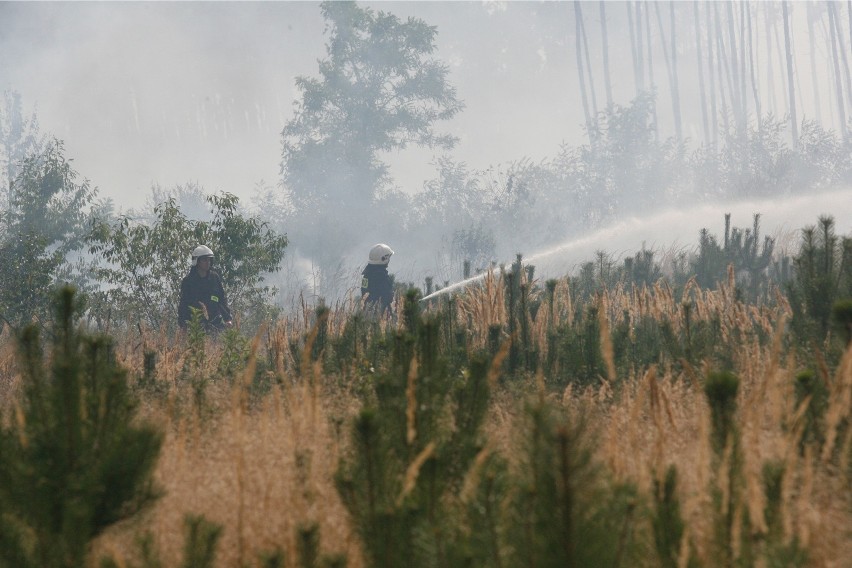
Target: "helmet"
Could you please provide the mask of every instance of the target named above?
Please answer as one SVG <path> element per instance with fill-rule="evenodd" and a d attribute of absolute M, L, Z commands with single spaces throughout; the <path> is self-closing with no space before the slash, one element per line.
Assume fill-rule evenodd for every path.
<path fill-rule="evenodd" d="M 388 245 L 379 243 L 372 247 L 369 254 L 369 264 L 387 265 L 394 252 Z"/>
<path fill-rule="evenodd" d="M 197 260 L 202 257 L 214 257 L 213 251 L 208 247 L 204 245 L 198 245 L 192 252 L 192 266 L 197 266 Z"/>

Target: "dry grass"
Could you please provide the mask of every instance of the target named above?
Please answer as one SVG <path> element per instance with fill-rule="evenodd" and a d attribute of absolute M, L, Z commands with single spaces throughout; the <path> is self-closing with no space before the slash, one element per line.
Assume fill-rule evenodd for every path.
<path fill-rule="evenodd" d="M 347 438 L 345 425 L 358 409 L 356 398 L 344 385 L 347 378 L 325 376 L 305 358 L 305 376 L 296 376 L 288 342 L 304 336 L 311 322 L 306 309 L 302 317 L 281 322 L 260 336 L 257 349 L 275 359 L 272 365 L 282 384 L 256 405 L 249 405 L 241 380 L 209 384 L 206 403 L 215 411 L 208 414 L 193 412 L 188 387 L 179 380 L 187 348 L 158 332 L 118 338 L 117 358 L 137 376 L 142 373 L 142 353 L 147 349 L 159 353 L 158 378 L 167 394 L 159 398 L 146 398 L 141 418 L 161 425 L 166 437 L 155 477 L 165 493 L 158 503 L 141 517 L 112 528 L 95 543 L 94 552 L 132 559 L 136 535 L 149 530 L 161 550 L 165 566 L 179 565 L 183 542 L 183 518 L 187 513 L 200 514 L 225 528 L 218 550 L 217 566 L 254 565 L 258 553 L 280 548 L 288 552 L 287 565 L 295 565 L 296 528 L 311 523 L 319 524 L 323 551 L 346 553 L 350 568 L 364 565 L 350 521 L 332 481 Z M 620 289 L 602 292 L 598 298 L 604 332 L 621 318 L 664 317 L 677 324 L 685 297 L 692 298 L 695 320 L 719 316 L 725 338 L 736 329 L 748 339 L 756 326 L 776 337 L 768 347 L 750 339 L 732 347 L 740 381 L 737 422 L 741 435 L 745 483 L 737 517 L 750 516 L 754 540 L 765 530 L 762 467 L 767 460 L 786 464 L 782 510 L 785 535 L 810 546 L 811 566 L 843 567 L 852 554 L 852 507 L 849 480 L 830 460 L 831 448 L 852 446 L 852 430 L 839 428 L 852 413 L 852 349 L 831 379 L 830 404 L 826 415 L 828 442 L 826 450 L 798 452 L 803 405 L 796 406 L 792 385 L 799 363 L 781 350 L 784 324 L 790 310 L 743 305 L 735 300 L 731 281 L 714 292 L 700 290 L 692 281 L 680 299 L 664 284 L 630 292 Z M 648 497 L 670 464 L 677 466 L 680 497 L 688 535 L 704 565 L 712 565 L 712 480 L 726 479 L 728 460 L 714 465 L 709 440 L 709 410 L 700 379 L 708 369 L 685 368 L 681 373 L 655 366 L 616 378 L 611 341 L 603 337 L 609 377 L 597 387 L 578 390 L 568 387 L 560 398 L 567 407 L 584 408 L 593 428 L 602 434 L 596 456 L 617 479 L 634 483 Z M 469 335 L 471 348 L 486 347 L 489 325 L 506 323 L 504 288 L 499 277 L 490 273 L 480 286 L 459 298 L 459 325 L 473 324 Z M 508 390 L 497 390 L 487 422 L 488 445 L 476 460 L 481 463 L 490 451 L 511 454 L 520 404 Z M 569 287 L 559 282 L 552 312 L 542 308 L 530 329 L 544 354 L 547 317 L 563 321 L 574 313 Z M 7 401 L 14 396 L 17 377 L 8 333 L 0 336 L 0 393 Z M 330 335 L 340 334 L 349 305 L 333 309 L 328 317 Z M 210 374 L 218 347 L 208 345 Z M 416 479 L 416 463 L 407 474 Z"/>
<path fill-rule="evenodd" d="M 189 513 L 204 515 L 206 519 L 224 527 L 217 554 L 217 566 L 254 565 L 260 553 L 280 549 L 288 553 L 287 565 L 296 565 L 296 529 L 316 523 L 319 527 L 323 552 L 347 554 L 350 566 L 361 567 L 360 553 L 333 482 L 345 434 L 340 426 L 356 409 L 344 396 L 327 393 L 320 381 L 299 381 L 289 376 L 287 388 L 274 388 L 258 406 L 249 408 L 244 388 L 223 383 L 210 385 L 205 403 L 216 410 L 211 417 L 187 412 L 180 401 L 188 396 L 176 385 L 163 403 L 147 405 L 142 419 L 162 425 L 166 436 L 155 478 L 165 494 L 141 519 L 113 528 L 97 542 L 95 551 L 130 558 L 135 554 L 134 539 L 138 533 L 149 530 L 162 553 L 164 565 L 178 565 L 182 554 L 184 516 Z"/>

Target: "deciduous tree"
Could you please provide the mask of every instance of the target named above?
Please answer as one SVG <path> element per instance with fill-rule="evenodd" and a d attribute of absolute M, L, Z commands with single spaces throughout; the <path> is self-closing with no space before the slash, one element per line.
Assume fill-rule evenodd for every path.
<path fill-rule="evenodd" d="M 129 323 L 141 321 L 155 327 L 177 325 L 176 313 L 181 281 L 188 269 L 190 251 L 199 244 L 205 244 L 215 251 L 215 269 L 221 274 L 231 303 L 237 312 L 245 310 L 250 314 L 262 318 L 274 290 L 262 286 L 264 274 L 278 269 L 288 242 L 286 236 L 279 235 L 256 217 L 244 217 L 238 210 L 238 197 L 226 193 L 206 197 L 211 209 L 211 221 L 199 221 L 186 218 L 172 198 L 154 207 L 154 221 L 144 224 L 125 215 L 112 223 L 102 221 L 96 224 L 90 236 L 90 251 L 102 259 L 95 272 L 106 288 L 94 295 L 97 316 L 104 317 L 108 314 Z"/>

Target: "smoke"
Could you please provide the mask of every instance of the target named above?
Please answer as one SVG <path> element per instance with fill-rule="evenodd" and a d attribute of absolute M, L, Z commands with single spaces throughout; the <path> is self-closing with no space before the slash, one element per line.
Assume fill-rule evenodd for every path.
<path fill-rule="evenodd" d="M 196 184 L 208 192 L 229 191 L 248 203 L 261 180 L 267 186 L 280 180 L 281 130 L 293 113 L 296 76 L 316 77 L 327 39 L 318 3 L 312 2 L 120 2 L 75 3 L 0 2 L 0 89 L 19 90 L 27 107 L 36 109 L 42 130 L 62 138 L 76 169 L 121 209 L 142 207 L 151 187 Z M 368 2 L 362 4 L 406 18 L 415 16 L 438 28 L 436 56 L 448 64 L 450 79 L 467 108 L 439 129 L 460 137 L 452 157 L 475 171 L 527 158 L 535 162 L 558 154 L 561 144 L 578 145 L 587 142 L 578 80 L 573 4 L 564 2 Z M 554 250 L 519 250 L 538 265 L 538 274 L 563 274 L 598 250 L 627 255 L 631 246 L 693 246 L 701 226 L 721 234 L 724 212 L 732 211 L 734 226 L 751 226 L 751 213 L 762 212 L 764 234 L 814 223 L 818 214 L 840 210 L 835 204 L 818 207 L 811 197 L 786 212 L 775 202 L 742 203 L 675 211 L 633 219 L 578 239 L 543 229 Z M 604 98 L 602 24 L 608 25 L 610 78 L 615 104 L 626 105 L 636 96 L 626 7 L 636 3 L 606 2 L 606 20 L 602 23 L 598 3 L 582 3 L 593 75 L 587 76 L 589 89 L 594 88 L 600 112 Z M 828 87 L 815 94 L 805 81 L 830 85 L 824 38 L 816 38 L 820 67 L 811 74 L 806 5 L 791 3 L 800 117 L 830 118 L 833 111 Z M 683 128 L 693 148 L 704 137 L 695 58 L 692 3 L 675 3 Z M 765 52 L 767 24 L 777 25 L 778 12 L 768 3 L 755 4 L 754 34 L 758 90 L 766 111 L 784 116 L 786 95 L 780 45 Z M 392 266 L 399 280 L 420 284 L 427 275 L 441 282 L 457 276 L 460 267 L 447 267 L 449 256 L 436 245 L 450 231 L 437 225 L 432 240 L 391 242 L 397 252 Z M 410 148 L 384 155 L 398 190 L 409 195 L 422 190 L 424 181 L 435 176 L 433 151 Z M 672 134 L 673 119 L 660 33 L 652 16 L 656 110 L 655 119 L 661 140 Z M 385 226 L 369 226 L 353 216 L 359 240 L 340 252 L 341 289 L 346 290 L 344 275 L 363 263 L 370 245 L 391 239 Z M 315 280 L 316 269 L 308 259 L 298 259 L 293 268 L 302 283 Z M 300 245 L 292 239 L 289 253 Z M 823 96 L 821 108 L 812 98 Z M 264 211 L 269 219 L 279 212 Z"/>
<path fill-rule="evenodd" d="M 596 252 L 601 251 L 619 258 L 631 256 L 638 251 L 637 246 L 656 251 L 676 249 L 692 250 L 697 247 L 700 228 L 706 228 L 711 234 L 724 235 L 724 214 L 731 213 L 731 227 L 752 228 L 754 214 L 760 214 L 761 233 L 776 239 L 776 254 L 795 254 L 799 229 L 816 224 L 820 216 L 834 216 L 837 234 L 852 234 L 852 188 L 802 196 L 796 196 L 783 199 L 754 200 L 702 206 L 685 209 L 670 209 L 644 217 L 630 217 L 581 237 L 572 239 L 524 256 L 524 263 L 535 265 L 538 278 L 552 278 L 574 273 L 582 263 L 592 260 Z M 478 275 L 449 286 L 427 297 L 454 292 L 481 279 L 485 275 Z M 507 265 L 514 259 L 506 259 Z"/>

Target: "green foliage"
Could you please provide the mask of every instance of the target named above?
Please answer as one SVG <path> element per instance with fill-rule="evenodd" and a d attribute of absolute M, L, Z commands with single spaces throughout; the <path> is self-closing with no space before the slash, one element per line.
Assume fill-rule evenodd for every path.
<path fill-rule="evenodd" d="M 111 224 L 104 222 L 96 223 L 90 236 L 90 251 L 105 260 L 96 270 L 96 275 L 106 286 L 106 290 L 96 294 L 93 303 L 100 314 L 110 313 L 112 317 L 128 325 L 141 320 L 153 327 L 174 329 L 177 324 L 175 313 L 179 299 L 181 279 L 187 274 L 189 253 L 199 242 L 210 246 L 215 252 L 215 268 L 221 275 L 231 304 L 236 312 L 246 311 L 251 323 L 256 325 L 270 314 L 271 289 L 262 285 L 264 273 L 278 270 L 287 242 L 287 237 L 278 235 L 256 217 L 245 218 L 238 210 L 238 198 L 229 194 L 207 196 L 213 218 L 209 221 L 190 220 L 181 212 L 173 198 L 156 206 L 154 210 L 154 220 L 149 224 L 137 222 L 126 216 Z"/>
<path fill-rule="evenodd" d="M 161 445 L 161 435 L 151 427 L 133 425 L 136 402 L 128 387 L 125 371 L 116 365 L 110 340 L 87 336 L 75 328 L 78 309 L 72 288 L 64 288 L 57 297 L 50 364 L 45 362 L 38 330 L 35 326 L 26 327 L 20 338 L 20 363 L 24 382 L 20 417 L 3 421 L 0 434 L 0 534 L 6 546 L 0 547 L 0 565 L 49 567 L 53 566 L 76 567 L 84 565 L 90 540 L 115 523 L 134 515 L 155 499 L 152 476 Z"/>
<path fill-rule="evenodd" d="M 202 515 L 186 515 L 184 519 L 185 534 L 183 559 L 178 568 L 212 568 L 215 564 L 216 548 L 222 533 L 222 527 L 209 521 Z M 162 568 L 164 565 L 150 533 L 147 533 L 136 541 L 142 563 L 138 564 L 125 559 L 120 563 L 112 558 L 103 558 L 100 564 L 101 568 Z"/>
<path fill-rule="evenodd" d="M 5 268 L 0 273 L 0 318 L 17 328 L 30 323 L 34 317 L 42 322 L 49 320 L 50 293 L 53 286 L 60 277 L 60 270 L 68 254 L 83 247 L 82 240 L 91 216 L 91 209 L 96 193 L 85 180 L 78 182 L 78 175 L 64 155 L 63 142 L 54 139 L 40 153 L 27 156 L 18 166 L 17 174 L 8 191 L 9 207 L 0 211 L 0 225 L 4 229 L 0 234 L 0 263 Z"/>
<path fill-rule="evenodd" d="M 654 480 L 654 496 L 656 503 L 656 512 L 652 519 L 656 547 L 661 567 L 666 568 L 675 568 L 679 566 L 681 543 L 684 533 L 684 523 L 681 513 L 679 500 L 677 494 L 677 468 L 673 465 L 667 469 L 664 481 Z M 694 559 L 690 558 L 689 564 L 695 565 Z"/>
<path fill-rule="evenodd" d="M 403 309 L 404 331 L 395 338 L 389 367 L 375 378 L 375 397 L 361 412 L 352 426 L 352 454 L 342 460 L 337 476 L 338 491 L 352 517 L 370 566 L 456 566 L 470 554 L 490 554 L 468 549 L 459 493 L 464 479 L 481 447 L 481 429 L 489 399 L 487 358 L 473 357 L 466 369 L 454 369 L 440 353 L 440 318 L 421 319 L 417 303 L 417 291 L 410 291 Z"/>
<path fill-rule="evenodd" d="M 775 242 L 773 238 L 765 236 L 761 245 L 760 238 L 760 214 L 754 214 L 752 228 L 741 229 L 736 227 L 732 228 L 730 214 L 725 214 L 725 228 L 723 245 L 718 244 L 718 239 L 703 228 L 700 233 L 698 254 L 691 264 L 698 284 L 704 288 L 714 288 L 718 283 L 728 281 L 727 270 L 732 264 L 736 277 L 738 287 L 741 283 L 747 292 L 747 300 L 756 301 L 767 292 L 769 278 L 769 268 L 772 262 Z"/>
<path fill-rule="evenodd" d="M 356 234 L 348 220 L 358 217 L 360 228 L 379 222 L 385 228 L 392 217 L 385 213 L 391 208 L 398 211 L 401 219 L 408 202 L 403 196 L 383 191 L 391 188 L 387 165 L 381 161 L 382 153 L 406 149 L 410 145 L 434 148 L 452 148 L 455 138 L 436 131 L 435 123 L 451 118 L 463 108 L 448 80 L 449 68 L 434 57 L 437 29 L 416 18 L 400 19 L 392 14 L 363 7 L 353 2 L 325 2 L 319 5 L 329 33 L 326 57 L 320 60 L 318 77 L 297 77 L 296 86 L 301 95 L 295 104 L 295 116 L 284 126 L 282 165 L 283 180 L 295 210 L 287 228 L 298 238 L 300 250 L 317 262 L 323 272 L 334 272 L 342 250 L 347 250 L 361 234 Z M 385 204 L 377 205 L 380 195 Z"/>
<path fill-rule="evenodd" d="M 832 318 L 845 342 L 847 348 L 852 342 L 852 299 L 843 299 L 836 301 L 832 307 Z"/>
<path fill-rule="evenodd" d="M 646 92 L 637 96 L 628 106 L 612 105 L 599 114 L 595 131 L 589 132 L 590 144 L 577 148 L 565 148 L 557 163 L 564 176 L 569 177 L 574 206 L 579 205 L 585 222 L 592 226 L 597 226 L 625 212 L 648 211 L 662 201 L 670 201 L 676 194 L 678 187 L 684 185 L 686 160 L 685 147 L 673 140 L 659 141 L 654 129 L 654 95 Z"/>
<path fill-rule="evenodd" d="M 346 557 L 342 555 L 329 555 L 321 554 L 320 549 L 320 535 L 319 526 L 315 523 L 301 526 L 297 530 L 297 548 L 298 568 L 345 568 L 346 564 Z"/>
<path fill-rule="evenodd" d="M 470 228 L 454 230 L 452 238 L 452 260 L 462 260 L 471 263 L 480 270 L 486 269 L 496 254 L 496 240 L 492 231 L 484 228 L 481 224 Z M 466 277 L 470 277 L 469 272 Z"/>
<path fill-rule="evenodd" d="M 709 373 L 705 382 L 705 391 L 711 411 L 711 446 L 713 450 L 713 476 L 711 492 L 713 497 L 714 557 L 721 566 L 753 566 L 759 563 L 770 566 L 804 566 L 806 561 L 806 552 L 795 538 L 788 541 L 780 524 L 783 497 L 782 493 L 784 465 L 767 461 L 763 467 L 763 482 L 766 499 L 762 523 L 751 517 L 747 503 L 746 484 L 740 434 L 736 423 L 737 397 L 740 381 L 734 373 L 724 371 Z M 741 525 L 736 527 L 739 516 Z"/>
<path fill-rule="evenodd" d="M 634 538 L 637 527 L 635 490 L 608 480 L 593 459 L 594 436 L 581 416 L 569 416 L 561 409 L 541 397 L 527 405 L 525 415 L 528 421 L 522 432 L 521 467 L 508 512 L 507 539 L 514 546 L 507 566 L 567 567 L 635 565 L 641 555 L 640 539 Z"/>
<path fill-rule="evenodd" d="M 738 435 L 736 431 L 735 416 L 737 405 L 736 399 L 740 381 L 736 375 L 728 371 L 719 371 L 708 374 L 705 384 L 705 391 L 711 411 L 711 432 L 712 446 L 716 457 L 720 461 L 728 443 L 738 443 Z"/>
<path fill-rule="evenodd" d="M 181 568 L 212 568 L 214 564 L 217 543 L 222 531 L 222 527 L 208 521 L 202 516 L 188 515 L 185 520 L 187 532 L 184 549 L 184 560 Z"/>
<path fill-rule="evenodd" d="M 20 165 L 28 156 L 37 155 L 43 152 L 46 142 L 46 137 L 39 132 L 38 120 L 35 112 L 28 116 L 24 114 L 21 94 L 13 90 L 3 90 L 3 103 L 0 107 L 0 209 L 5 209 L 11 207 L 12 187 Z"/>
<path fill-rule="evenodd" d="M 798 341 L 806 348 L 819 347 L 825 342 L 830 330 L 832 308 L 838 299 L 852 297 L 852 271 L 848 268 L 852 260 L 852 239 L 847 238 L 839 239 L 835 233 L 835 220 L 829 216 L 821 216 L 817 226 L 808 227 L 803 230 L 799 251 L 793 260 L 794 268 L 793 280 L 789 284 L 787 290 L 793 314 L 791 326 Z M 811 346 L 806 344 L 811 338 L 817 338 Z M 836 349 L 835 356 L 839 356 L 840 349 Z"/>
<path fill-rule="evenodd" d="M 330 36 L 327 46 L 327 57 L 319 62 L 319 78 L 297 77 L 296 85 L 301 94 L 294 117 L 284 128 L 283 168 L 286 184 L 294 191 L 297 207 L 340 199 L 342 208 L 361 210 L 370 200 L 386 168 L 376 161 L 378 152 L 405 148 L 410 143 L 432 147 L 452 147 L 454 138 L 434 132 L 434 122 L 451 118 L 462 108 L 446 78 L 449 71 L 445 65 L 431 57 L 435 49 L 436 29 L 415 18 L 402 21 L 392 14 L 360 7 L 355 2 L 325 2 L 320 5 Z"/>
<path fill-rule="evenodd" d="M 829 393 L 827 387 L 814 371 L 806 370 L 796 374 L 794 387 L 797 406 L 808 400 L 808 405 L 803 418 L 804 423 L 800 441 L 800 447 L 803 452 L 806 445 L 813 444 L 817 450 L 821 448 L 824 441 L 825 432 L 824 417 L 828 404 Z"/>
<path fill-rule="evenodd" d="M 245 367 L 250 355 L 250 347 L 248 338 L 241 334 L 236 329 L 228 329 L 221 335 L 222 347 L 222 352 L 217 367 L 217 375 L 228 380 L 232 380 L 236 377 L 237 373 Z M 192 329 L 189 334 L 192 335 Z"/>
<path fill-rule="evenodd" d="M 199 413 L 203 413 L 206 396 L 207 384 L 209 379 L 205 373 L 206 349 L 207 336 L 201 323 L 201 310 L 192 308 L 192 317 L 187 326 L 187 332 L 186 355 L 180 377 L 183 381 L 188 381 L 192 389 L 193 406 Z"/>

